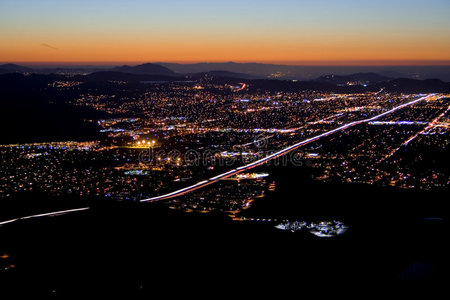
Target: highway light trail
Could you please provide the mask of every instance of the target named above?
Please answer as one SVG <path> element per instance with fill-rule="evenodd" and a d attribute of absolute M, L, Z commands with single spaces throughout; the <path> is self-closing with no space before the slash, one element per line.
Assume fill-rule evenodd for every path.
<path fill-rule="evenodd" d="M 140 200 L 140 202 L 154 202 L 168 199 L 183 195 L 204 187 L 242 172 L 253 168 L 268 162 L 269 161 L 284 155 L 305 145 L 335 133 L 363 123 L 370 122 L 392 113 L 405 107 L 410 106 L 434 96 L 436 94 L 430 94 L 428 95 L 403 104 L 373 117 L 366 119 L 352 122 L 318 135 L 299 142 L 256 161 L 240 167 L 231 170 L 195 184 L 169 193 L 151 198 Z M 91 207 L 83 207 L 81 208 L 71 209 L 38 214 L 20 217 L 8 220 L 0 221 L 0 226 L 21 220 L 66 214 L 89 210 Z"/>
<path fill-rule="evenodd" d="M 22 220 L 35 218 L 51 216 L 56 216 L 64 214 L 71 213 L 88 210 L 91 208 L 89 207 L 82 207 L 84 208 L 80 208 L 65 210 L 57 211 L 46 213 L 32 215 L 21 217 L 0 222 L 0 226 L 3 225 L 17 221 Z"/>
<path fill-rule="evenodd" d="M 396 153 L 403 147 L 407 146 L 408 144 L 414 140 L 419 136 L 425 134 L 431 130 L 433 128 L 438 125 L 438 123 L 442 117 L 444 117 L 450 110 L 450 106 L 448 106 L 446 110 L 430 122 L 429 123 L 424 129 L 419 132 L 418 132 L 412 136 L 404 142 L 398 147 L 392 151 L 382 159 L 376 163 L 380 163 L 388 159 L 394 155 Z"/>
<path fill-rule="evenodd" d="M 190 192 L 227 178 L 265 163 L 271 160 L 284 155 L 298 148 L 324 137 L 331 135 L 335 133 L 360 124 L 370 122 L 392 113 L 403 108 L 427 99 L 435 95 L 434 93 L 406 103 L 405 103 L 385 112 L 370 118 L 352 122 L 337 128 L 300 142 L 267 156 L 254 162 L 237 168 L 221 174 L 188 187 L 163 195 L 141 200 L 141 202 L 151 202 L 164 200 L 183 195 Z"/>

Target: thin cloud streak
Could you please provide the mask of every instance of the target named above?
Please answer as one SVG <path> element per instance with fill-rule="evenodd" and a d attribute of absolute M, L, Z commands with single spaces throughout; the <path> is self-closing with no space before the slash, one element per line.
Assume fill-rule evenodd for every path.
<path fill-rule="evenodd" d="M 54 50 L 59 50 L 59 49 L 46 43 L 41 43 L 40 45 L 47 48 Z"/>

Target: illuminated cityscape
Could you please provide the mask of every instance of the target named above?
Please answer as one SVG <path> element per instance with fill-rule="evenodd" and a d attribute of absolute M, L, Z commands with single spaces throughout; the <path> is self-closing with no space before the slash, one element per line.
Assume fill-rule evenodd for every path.
<path fill-rule="evenodd" d="M 0 44 L 0 116 L 0 290 L 5 299 L 34 297 L 53 298 L 122 296 L 129 300 L 159 292 L 197 290 L 234 291 L 238 285 L 254 288 L 271 285 L 280 290 L 291 279 L 300 288 L 333 281 L 397 281 L 414 279 L 442 281 L 447 278 L 445 245 L 449 216 L 446 206 L 450 181 L 449 159 L 450 131 L 450 46 L 448 39 L 450 1 L 432 0 L 426 5 L 419 1 L 379 1 L 370 4 L 353 1 L 277 1 L 210 3 L 199 1 L 164 3 L 138 0 L 125 4 L 119 1 L 63 2 L 48 0 L 26 6 L 7 0 L 0 4 Z"/>
<path fill-rule="evenodd" d="M 225 85 L 206 85 L 203 93 L 199 94 L 197 83 L 145 87 L 141 93 L 121 100 L 120 108 L 112 109 L 117 103 L 113 88 L 110 95 L 82 97 L 76 101 L 66 100 L 71 105 L 81 105 L 116 114 L 125 114 L 132 117 L 95 120 L 89 121 L 98 123 L 100 136 L 98 141 L 33 143 L 0 145 L 2 156 L 0 197 L 10 197 L 17 193 L 37 191 L 56 196 L 71 195 L 82 197 L 98 196 L 121 200 L 139 201 L 210 177 L 224 169 L 247 164 L 301 141 L 349 123 L 374 116 L 394 107 L 424 96 L 420 94 L 365 93 L 361 94 L 333 94 L 317 92 L 287 93 L 279 92 L 250 95 L 250 87 L 240 91 L 248 101 Z M 299 162 L 317 169 L 319 173 L 315 180 L 327 182 L 359 183 L 406 188 L 432 189 L 447 186 L 449 178 L 444 166 L 437 165 L 424 173 L 411 164 L 423 164 L 413 155 L 414 150 L 432 146 L 441 153 L 448 144 L 448 94 L 434 94 L 423 101 L 373 121 L 353 127 L 313 142 L 295 153 Z M 255 179 L 264 183 L 268 174 L 237 174 L 235 180 Z M 250 198 L 264 194 L 256 191 Z M 148 90 L 159 89 L 154 96 Z M 286 164 L 285 160 L 271 163 Z M 408 156 L 401 155 L 409 149 Z"/>

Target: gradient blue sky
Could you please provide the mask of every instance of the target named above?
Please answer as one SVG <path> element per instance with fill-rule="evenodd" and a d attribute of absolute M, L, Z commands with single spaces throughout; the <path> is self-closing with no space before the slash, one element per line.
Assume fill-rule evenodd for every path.
<path fill-rule="evenodd" d="M 350 0 L 240 0 L 216 1 L 212 0 L 130 1 L 45 0 L 41 1 L 23 0 L 0 0 L 0 62 L 132 62 L 155 61 L 253 61 L 319 64 L 332 62 L 337 64 L 390 62 L 402 64 L 406 62 L 431 62 L 447 64 L 450 60 L 450 0 L 389 0 L 356 1 Z"/>

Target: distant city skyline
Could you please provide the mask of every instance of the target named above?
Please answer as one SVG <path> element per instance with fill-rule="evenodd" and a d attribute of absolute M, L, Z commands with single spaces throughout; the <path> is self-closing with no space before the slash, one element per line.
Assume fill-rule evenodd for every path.
<path fill-rule="evenodd" d="M 135 1 L 58 1 L 54 0 L 34 1 L 22 1 L 2 0 L 0 6 L 0 62 L 25 63 L 118 64 L 137 64 L 145 62 L 177 62 L 182 63 L 235 61 L 295 65 L 357 65 L 361 66 L 398 65 L 450 65 L 450 1 L 440 0 L 420 1 L 416 0 L 378 1 L 287 0 L 271 1 L 267 0 L 215 1 L 196 0 L 190 1 L 175 0 L 168 2 L 139 0 Z"/>

